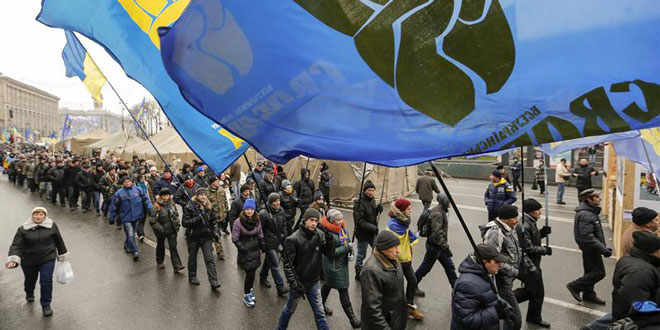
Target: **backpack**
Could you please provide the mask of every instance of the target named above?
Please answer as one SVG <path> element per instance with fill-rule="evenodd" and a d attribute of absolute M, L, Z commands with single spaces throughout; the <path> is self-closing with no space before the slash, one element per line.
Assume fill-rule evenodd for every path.
<path fill-rule="evenodd" d="M 422 237 L 428 237 L 430 230 L 431 208 L 429 208 L 424 210 L 418 219 L 417 223 L 417 227 L 419 231 L 419 235 Z"/>

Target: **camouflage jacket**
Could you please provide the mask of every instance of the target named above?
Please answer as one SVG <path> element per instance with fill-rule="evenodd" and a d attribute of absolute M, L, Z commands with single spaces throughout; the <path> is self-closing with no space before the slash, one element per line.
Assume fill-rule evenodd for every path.
<path fill-rule="evenodd" d="M 217 218 L 218 221 L 221 221 L 225 219 L 227 215 L 229 207 L 228 206 L 228 201 L 226 195 L 225 189 L 223 187 L 215 188 L 211 186 L 209 188 L 208 200 L 212 203 L 212 209 L 213 213 Z"/>

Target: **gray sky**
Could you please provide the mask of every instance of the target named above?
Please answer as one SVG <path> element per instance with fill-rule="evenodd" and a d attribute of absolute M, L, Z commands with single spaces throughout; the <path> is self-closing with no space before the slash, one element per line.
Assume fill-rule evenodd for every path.
<path fill-rule="evenodd" d="M 34 86 L 60 97 L 60 108 L 65 107 L 85 110 L 93 108 L 93 102 L 89 93 L 78 77 L 67 79 L 61 53 L 66 41 L 63 30 L 50 28 L 36 21 L 35 18 L 40 10 L 41 0 L 22 0 L 16 1 L 0 0 L 0 70 L 2 74 Z M 126 76 L 121 68 L 101 47 L 81 35 L 77 35 L 97 63 L 100 68 L 117 89 L 129 106 L 141 102 L 143 97 L 151 98 L 150 94 L 140 85 Z M 118 99 L 106 83 L 103 89 L 104 107 L 118 114 L 122 109 Z"/>

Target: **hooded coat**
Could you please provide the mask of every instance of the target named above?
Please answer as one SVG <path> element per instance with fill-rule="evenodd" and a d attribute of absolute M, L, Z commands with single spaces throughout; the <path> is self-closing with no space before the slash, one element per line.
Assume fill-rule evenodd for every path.
<path fill-rule="evenodd" d="M 321 221 L 321 226 L 325 232 L 327 240 L 333 240 L 335 248 L 333 256 L 329 256 L 323 255 L 323 260 L 322 264 L 323 268 L 325 284 L 329 287 L 338 289 L 343 288 L 348 288 L 349 284 L 348 262 L 349 264 L 348 256 L 350 249 L 350 238 L 346 229 L 345 226 L 341 226 L 331 223 L 324 217 Z"/>
<path fill-rule="evenodd" d="M 301 180 L 297 181 L 294 185 L 294 189 L 298 200 L 300 205 L 304 206 L 305 205 L 310 205 L 313 201 L 313 197 L 315 189 L 314 183 L 310 180 L 309 175 L 309 171 L 303 167 L 301 170 Z"/>
<path fill-rule="evenodd" d="M 284 211 L 281 206 L 276 210 L 271 207 L 268 210 L 264 208 L 259 213 L 263 232 L 263 236 L 266 250 L 277 250 L 280 245 L 283 244 L 284 240 L 287 235 L 287 230 L 286 223 L 287 219 Z"/>
<path fill-rule="evenodd" d="M 362 192 L 360 201 L 354 201 L 354 217 L 357 224 L 356 237 L 361 241 L 373 241 L 378 232 L 378 223 L 379 207 L 376 203 L 375 199 L 368 196 Z"/>
<path fill-rule="evenodd" d="M 510 263 L 502 263 L 501 267 L 497 275 L 500 278 L 508 280 L 512 282 L 519 274 L 521 268 L 522 250 L 515 230 L 502 223 L 498 220 L 489 221 L 485 226 L 480 226 L 481 231 L 484 243 L 488 244 L 496 248 L 501 253 L 509 257 Z"/>
<path fill-rule="evenodd" d="M 516 196 L 512 186 L 502 177 L 497 183 L 490 183 L 484 195 L 484 201 L 486 206 L 489 211 L 495 211 L 505 204 L 510 205 L 516 202 Z"/>

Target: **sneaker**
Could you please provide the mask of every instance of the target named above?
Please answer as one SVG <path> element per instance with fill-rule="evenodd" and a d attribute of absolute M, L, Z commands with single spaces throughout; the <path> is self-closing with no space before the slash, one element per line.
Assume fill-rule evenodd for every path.
<path fill-rule="evenodd" d="M 189 283 L 192 285 L 199 286 L 200 284 L 200 282 L 198 278 L 194 277 L 193 278 L 189 278 Z"/>
<path fill-rule="evenodd" d="M 185 268 L 185 266 L 177 266 L 175 267 L 174 268 L 174 272 L 177 273 L 181 273 L 181 270 L 182 272 Z"/>
<path fill-rule="evenodd" d="M 415 295 L 417 297 L 425 297 L 425 292 L 422 290 L 418 288 L 416 288 Z"/>
<path fill-rule="evenodd" d="M 251 289 L 249 294 L 253 302 L 256 302 L 256 298 L 254 288 L 251 288 Z"/>
<path fill-rule="evenodd" d="M 43 316 L 46 317 L 51 317 L 53 314 L 53 312 L 50 306 L 43 306 L 42 312 L 43 310 Z"/>
<path fill-rule="evenodd" d="M 250 294 L 244 294 L 242 301 L 246 307 L 251 308 L 252 308 L 255 306 L 255 302 L 251 299 Z"/>
<path fill-rule="evenodd" d="M 409 306 L 408 308 L 409 312 L 409 318 L 411 319 L 420 321 L 424 319 L 424 315 L 420 312 L 417 310 L 416 306 L 414 307 Z"/>
<path fill-rule="evenodd" d="M 133 259 L 135 262 L 139 261 L 139 256 L 138 252 L 134 252 L 133 255 Z"/>
<path fill-rule="evenodd" d="M 145 237 L 143 236 L 145 235 L 140 235 L 139 234 L 138 239 L 140 242 L 144 242 Z"/>

